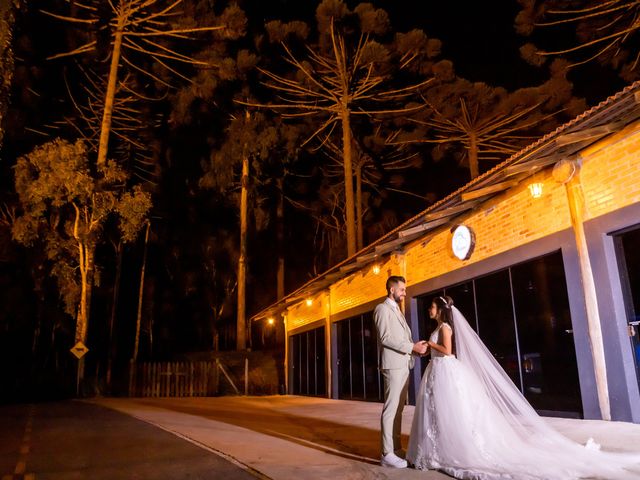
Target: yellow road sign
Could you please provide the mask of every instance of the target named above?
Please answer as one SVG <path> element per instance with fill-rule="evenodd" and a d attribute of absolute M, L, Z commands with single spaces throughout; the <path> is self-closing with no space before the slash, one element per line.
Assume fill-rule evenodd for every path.
<path fill-rule="evenodd" d="M 70 349 L 71 353 L 79 359 L 83 357 L 88 351 L 89 350 L 83 343 L 79 341 Z"/>

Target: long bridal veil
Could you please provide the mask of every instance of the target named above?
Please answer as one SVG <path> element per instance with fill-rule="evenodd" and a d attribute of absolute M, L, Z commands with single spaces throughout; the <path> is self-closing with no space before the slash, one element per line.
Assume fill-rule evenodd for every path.
<path fill-rule="evenodd" d="M 472 479 L 563 479 L 596 478 L 617 479 L 640 478 L 640 454 L 630 454 L 603 452 L 591 441 L 585 446 L 570 440 L 555 430 L 535 411 L 496 360 L 457 308 L 452 305 L 453 331 L 456 356 L 433 359 L 425 373 L 419 391 L 407 457 L 419 468 L 439 468 L 459 478 Z"/>
<path fill-rule="evenodd" d="M 519 434 L 528 436 L 532 434 L 538 434 L 541 438 L 554 439 L 561 441 L 566 439 L 554 430 L 540 417 L 496 360 L 456 306 L 452 306 L 452 312 L 454 331 L 455 353 L 460 362 L 470 367 L 475 373 L 485 390 L 497 413 L 500 413 Z"/>

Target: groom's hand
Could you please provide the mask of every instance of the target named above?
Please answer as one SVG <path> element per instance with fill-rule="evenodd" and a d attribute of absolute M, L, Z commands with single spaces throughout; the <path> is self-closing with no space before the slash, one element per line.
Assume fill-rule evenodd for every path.
<path fill-rule="evenodd" d="M 413 344 L 413 352 L 419 355 L 423 355 L 427 352 L 428 346 L 427 342 L 425 341 L 419 341 Z"/>

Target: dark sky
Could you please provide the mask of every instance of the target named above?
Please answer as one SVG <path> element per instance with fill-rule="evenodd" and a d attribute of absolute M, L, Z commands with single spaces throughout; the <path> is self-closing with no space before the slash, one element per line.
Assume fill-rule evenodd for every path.
<path fill-rule="evenodd" d="M 417 28 L 423 29 L 428 36 L 439 38 L 443 43 L 442 57 L 453 61 L 458 75 L 473 81 L 480 81 L 512 90 L 541 84 L 548 75 L 545 69 L 531 66 L 520 58 L 519 47 L 532 40 L 543 47 L 574 44 L 575 39 L 557 29 L 536 31 L 532 38 L 523 37 L 515 31 L 514 22 L 520 8 L 517 0 L 464 1 L 430 0 L 372 0 L 372 4 L 387 11 L 390 16 L 392 27 L 399 32 Z M 615 73 L 596 64 L 588 64 L 572 71 L 568 77 L 573 81 L 576 95 L 586 97 L 588 105 L 592 105 L 624 88 L 625 84 Z M 307 19 L 312 24 L 318 2 L 305 0 L 249 0 L 243 4 L 249 13 L 250 21 L 262 22 L 277 18 L 290 20 Z M 349 7 L 354 8 L 360 1 L 347 0 Z"/>
<path fill-rule="evenodd" d="M 469 1 L 440 1 L 410 2 L 422 6 L 419 12 L 407 7 L 407 2 L 385 0 L 378 3 L 389 12 L 395 25 L 402 30 L 421 28 L 431 37 L 436 37 L 443 41 L 443 57 L 454 60 L 457 73 L 466 78 L 504 86 L 510 89 L 524 86 L 535 80 L 529 71 L 527 76 L 520 72 L 526 64 L 520 59 L 518 50 L 523 41 L 516 33 L 513 27 L 513 22 L 519 10 L 517 2 L 513 0 Z M 513 65 L 519 66 L 514 75 Z"/>

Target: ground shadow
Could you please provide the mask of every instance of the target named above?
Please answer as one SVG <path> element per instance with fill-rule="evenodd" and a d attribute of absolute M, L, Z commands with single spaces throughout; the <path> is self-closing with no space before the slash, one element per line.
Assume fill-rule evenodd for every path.
<path fill-rule="evenodd" d="M 257 408 L 249 410 L 219 403 L 214 408 L 162 401 L 162 408 L 205 418 L 237 426 L 292 442 L 330 454 L 370 464 L 379 464 L 380 452 L 380 431 L 376 430 L 337 422 L 310 416 L 306 416 L 266 407 Z M 159 405 L 153 401 L 139 400 L 139 403 L 157 407 Z M 406 445 L 408 436 L 404 435 L 402 443 Z"/>

